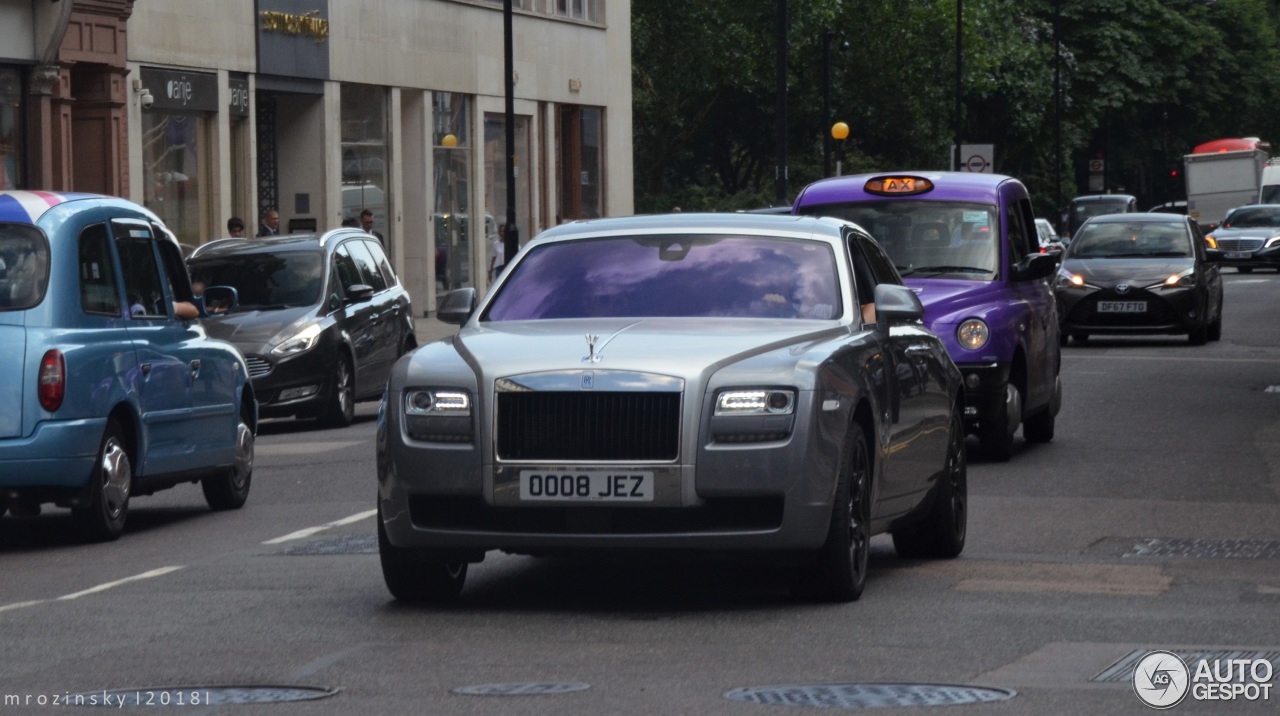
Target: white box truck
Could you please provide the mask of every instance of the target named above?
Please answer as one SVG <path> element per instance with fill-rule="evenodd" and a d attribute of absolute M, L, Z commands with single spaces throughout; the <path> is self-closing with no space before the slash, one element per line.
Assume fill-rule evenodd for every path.
<path fill-rule="evenodd" d="M 1184 174 L 1187 192 L 1188 214 L 1205 229 L 1217 226 L 1231 208 L 1259 202 L 1263 170 L 1270 157 L 1270 145 L 1256 138 L 1238 139 L 1221 139 L 1195 146 L 1191 154 L 1184 155 Z"/>
<path fill-rule="evenodd" d="M 1265 204 L 1280 204 L 1280 157 L 1268 160 L 1263 169 L 1258 203 Z"/>

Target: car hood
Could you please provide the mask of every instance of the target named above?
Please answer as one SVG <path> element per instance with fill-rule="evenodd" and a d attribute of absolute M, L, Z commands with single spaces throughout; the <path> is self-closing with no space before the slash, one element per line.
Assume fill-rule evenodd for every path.
<path fill-rule="evenodd" d="M 1231 238 L 1268 238 L 1276 236 L 1280 236 L 1280 228 L 1276 227 L 1267 227 L 1223 228 L 1219 227 L 1209 233 L 1216 239 Z"/>
<path fill-rule="evenodd" d="M 256 353 L 284 330 L 292 326 L 306 323 L 314 314 L 315 307 L 302 307 L 266 311 L 256 310 L 223 314 L 202 319 L 202 325 L 211 337 L 231 342 L 247 353 Z"/>
<path fill-rule="evenodd" d="M 930 325 L 939 320 L 953 314 L 969 312 L 978 304 L 996 299 L 1001 295 L 1001 285 L 997 282 L 957 280 L 953 279 L 908 279 L 903 282 L 918 295 L 925 309 L 925 322 Z"/>
<path fill-rule="evenodd" d="M 1124 283 L 1142 286 L 1159 282 L 1194 265 L 1193 259 L 1187 258 L 1162 258 L 1134 259 L 1071 259 L 1063 263 L 1062 270 L 1082 276 L 1087 283 L 1099 286 L 1111 286 Z"/>
<path fill-rule="evenodd" d="M 629 370 L 692 377 L 708 367 L 726 365 L 782 349 L 793 349 L 788 354 L 791 365 L 799 359 L 803 346 L 848 332 L 848 326 L 829 321 L 683 318 L 679 319 L 626 318 L 622 319 L 575 319 L 487 323 L 465 327 L 454 340 L 457 348 L 476 362 L 490 378 L 558 370 Z M 592 354 L 588 336 L 597 336 Z"/>
<path fill-rule="evenodd" d="M 24 358 L 26 347 L 26 331 L 23 326 L 0 325 L 0 366 L 5 366 L 0 372 L 0 438 L 12 438 L 21 436 L 23 400 L 23 386 L 25 379 Z"/>

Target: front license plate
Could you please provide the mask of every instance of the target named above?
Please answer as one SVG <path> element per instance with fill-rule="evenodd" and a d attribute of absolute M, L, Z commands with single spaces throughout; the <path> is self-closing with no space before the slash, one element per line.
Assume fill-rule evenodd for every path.
<path fill-rule="evenodd" d="M 1100 301 L 1097 306 L 1098 313 L 1138 313 L 1147 311 L 1147 305 L 1145 301 Z"/>
<path fill-rule="evenodd" d="M 648 502 L 654 499 L 654 477 L 652 472 L 638 471 L 615 471 L 593 470 L 551 472 L 524 470 L 520 472 L 520 499 L 530 501 L 552 500 L 557 501 L 601 502 Z"/>
<path fill-rule="evenodd" d="M 1224 256 L 1228 259 L 1246 259 L 1250 258 L 1251 252 L 1237 251 L 1235 252 L 1226 252 Z"/>

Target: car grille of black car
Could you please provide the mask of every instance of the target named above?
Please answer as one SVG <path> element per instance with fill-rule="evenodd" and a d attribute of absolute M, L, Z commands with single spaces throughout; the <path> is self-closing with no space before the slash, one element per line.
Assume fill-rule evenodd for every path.
<path fill-rule="evenodd" d="M 272 368 L 271 363 L 264 357 L 257 355 L 247 355 L 245 356 L 250 378 L 255 378 L 263 376 L 270 372 Z"/>
<path fill-rule="evenodd" d="M 1157 326 L 1178 324 L 1182 322 L 1181 318 L 1167 302 L 1153 294 L 1141 292 L 1121 295 L 1111 293 L 1094 295 L 1080 301 L 1073 309 L 1067 319 L 1069 323 L 1104 327 Z M 1135 313 L 1098 313 L 1097 308 L 1098 301 L 1134 301 L 1137 300 L 1146 301 L 1147 311 Z"/>
<path fill-rule="evenodd" d="M 672 461 L 678 457 L 680 422 L 680 392 L 551 392 L 498 392 L 496 412 L 497 457 L 506 460 Z"/>
<path fill-rule="evenodd" d="M 1262 247 L 1263 241 L 1261 238 L 1221 238 L 1216 240 L 1219 249 L 1223 251 L 1236 252 L 1241 251 L 1248 252 L 1252 252 L 1256 251 Z"/>

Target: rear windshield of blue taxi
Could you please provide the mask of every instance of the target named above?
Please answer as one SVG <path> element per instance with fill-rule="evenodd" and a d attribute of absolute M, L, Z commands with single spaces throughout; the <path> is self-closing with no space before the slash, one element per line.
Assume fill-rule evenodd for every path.
<path fill-rule="evenodd" d="M 48 242 L 40 230 L 28 224 L 12 224 L 0 223 L 0 311 L 16 311 L 34 307 L 43 301 L 49 281 L 50 251 Z"/>
<path fill-rule="evenodd" d="M 706 317 L 833 320 L 842 317 L 842 300 L 834 252 L 828 243 L 760 236 L 645 236 L 614 237 L 546 244 L 532 249 L 504 281 L 482 320 L 501 321 L 599 317 Z"/>

